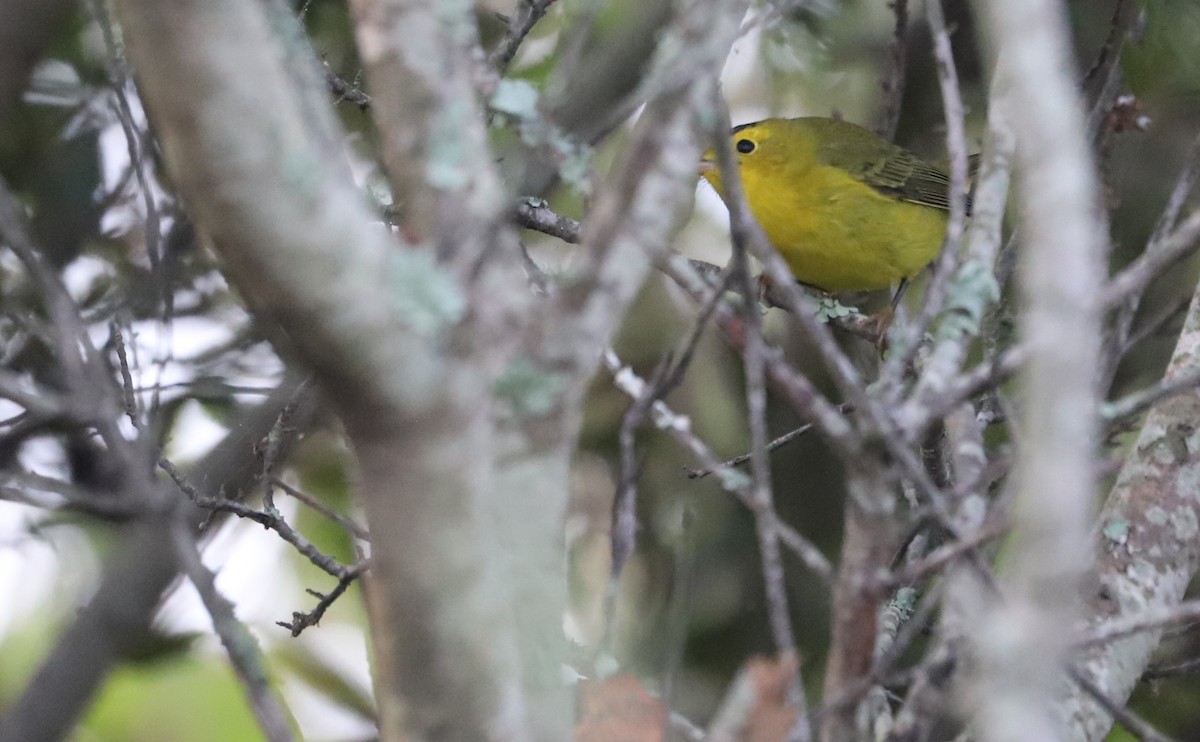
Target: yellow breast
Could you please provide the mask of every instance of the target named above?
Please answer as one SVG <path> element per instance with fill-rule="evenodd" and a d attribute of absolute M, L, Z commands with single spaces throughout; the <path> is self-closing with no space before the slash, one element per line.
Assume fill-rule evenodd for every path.
<path fill-rule="evenodd" d="M 879 192 L 834 167 L 818 166 L 811 168 L 803 179 L 783 181 L 757 168 L 741 169 L 749 206 L 773 245 L 780 252 L 799 281 L 833 292 L 886 288 L 920 271 L 936 256 L 946 228 L 946 214 L 940 210 L 899 200 Z"/>

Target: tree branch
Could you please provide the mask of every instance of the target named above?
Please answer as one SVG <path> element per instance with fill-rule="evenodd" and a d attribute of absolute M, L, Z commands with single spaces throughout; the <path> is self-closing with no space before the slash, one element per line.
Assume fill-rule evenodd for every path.
<path fill-rule="evenodd" d="M 97 690 L 127 651 L 145 641 L 162 593 L 180 573 L 167 520 L 161 517 L 137 521 L 126 526 L 121 549 L 113 553 L 103 570 L 96 593 L 58 638 L 56 644 L 19 696 L 0 719 L 0 742 L 46 742 L 62 739 L 89 706 Z M 271 431 L 282 409 L 294 400 L 297 380 L 287 381 L 264 402 L 240 416 L 230 428 L 231 432 L 188 473 L 207 494 L 233 496 L 252 487 L 260 471 L 255 449 L 257 443 Z M 301 400 L 293 423 L 298 431 L 306 429 L 313 415 L 314 402 L 312 394 Z M 179 517 L 195 525 L 206 521 L 209 513 L 199 508 L 187 508 Z"/>
<path fill-rule="evenodd" d="M 1071 596 L 1077 595 L 1088 560 L 1097 435 L 1095 383 L 1100 354 L 1102 262 L 1105 251 L 1104 217 L 1096 211 L 1100 196 L 1087 142 L 1084 118 L 1073 79 L 1068 27 L 1062 5 L 1046 0 L 994 0 L 983 4 L 991 38 L 1011 76 L 1009 106 L 1017 136 L 1018 173 L 1024 178 L 1020 204 L 1025 237 L 1020 284 L 1025 307 L 1019 324 L 1029 350 L 1022 431 L 1026 434 L 1019 451 L 1006 601 L 986 609 L 973 639 L 979 655 L 975 717 L 982 740 L 1060 738 L 1064 721 L 1052 702 L 1062 687 L 1072 626 L 1081 606 Z"/>

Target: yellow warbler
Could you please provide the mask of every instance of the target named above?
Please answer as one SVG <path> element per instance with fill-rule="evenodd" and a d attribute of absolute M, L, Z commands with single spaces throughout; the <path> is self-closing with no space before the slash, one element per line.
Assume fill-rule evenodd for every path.
<path fill-rule="evenodd" d="M 831 118 L 811 117 L 790 119 L 774 118 L 733 128 L 732 142 L 749 206 L 768 237 L 799 281 L 832 292 L 885 288 L 920 271 L 936 256 L 945 233 L 949 204 L 949 176 L 944 168 L 932 164 L 856 125 Z M 701 175 L 725 198 L 713 150 L 702 158 Z"/>

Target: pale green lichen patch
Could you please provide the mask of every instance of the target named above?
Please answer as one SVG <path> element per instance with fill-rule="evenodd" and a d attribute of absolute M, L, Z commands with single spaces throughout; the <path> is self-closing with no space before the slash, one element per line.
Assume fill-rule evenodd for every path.
<path fill-rule="evenodd" d="M 1130 525 L 1128 521 L 1122 518 L 1118 518 L 1108 522 L 1104 527 L 1102 531 L 1105 538 L 1117 545 L 1123 545 L 1127 541 L 1130 529 Z"/>
<path fill-rule="evenodd" d="M 519 119 L 531 119 L 537 116 L 538 91 L 529 81 L 518 79 L 506 79 L 499 80 L 494 92 L 489 101 L 489 105 L 493 110 L 513 116 Z"/>
<path fill-rule="evenodd" d="M 508 405 L 513 412 L 519 416 L 525 417 L 546 415 L 554 409 L 563 388 L 563 379 L 560 374 L 543 371 L 526 359 L 519 358 L 510 362 L 494 383 L 493 390 L 497 398 Z"/>
<path fill-rule="evenodd" d="M 1162 436 L 1157 438 L 1141 451 L 1146 454 L 1149 461 L 1159 465 L 1168 466 L 1174 464 L 1178 459 L 1178 449 L 1173 443 L 1173 437 L 1168 433 L 1164 433 Z"/>
<path fill-rule="evenodd" d="M 472 3 L 468 0 L 441 0 L 434 5 L 440 24 L 444 28 L 449 39 L 464 47 L 477 41 L 476 36 L 478 32 L 475 23 Z"/>
<path fill-rule="evenodd" d="M 964 335 L 978 336 L 983 318 L 988 310 L 1000 297 L 1000 289 L 991 269 L 977 261 L 968 261 L 956 272 L 949 287 L 946 308 L 939 320 L 936 333 L 939 340 L 951 340 Z"/>
<path fill-rule="evenodd" d="M 574 188 L 582 195 L 591 195 L 592 188 L 587 176 L 591 167 L 592 152 L 590 148 L 578 146 L 565 153 L 558 169 L 559 174 L 563 180 Z"/>
<path fill-rule="evenodd" d="M 826 323 L 832 320 L 856 314 L 858 310 L 853 307 L 848 307 L 842 304 L 835 298 L 828 296 L 823 296 L 818 300 L 816 313 L 819 320 Z"/>
<path fill-rule="evenodd" d="M 716 472 L 723 488 L 729 491 L 736 491 L 750 486 L 753 483 L 749 476 L 740 470 L 730 467 L 721 467 Z"/>
<path fill-rule="evenodd" d="M 1181 507 L 1174 510 L 1169 519 L 1170 525 L 1176 539 L 1182 542 L 1190 542 L 1196 539 L 1200 531 L 1200 525 L 1197 521 L 1196 512 L 1189 508 Z"/>
<path fill-rule="evenodd" d="M 389 256 L 389 285 L 393 308 L 404 323 L 422 336 L 430 337 L 458 323 L 466 312 L 466 299 L 460 287 L 442 267 L 438 265 L 429 251 L 417 249 L 396 251 Z"/>
<path fill-rule="evenodd" d="M 316 193 L 325 185 L 328 174 L 323 171 L 319 162 L 298 149 L 294 149 L 284 154 L 281 163 L 281 174 L 286 184 L 297 191 L 302 196 L 310 196 Z"/>
<path fill-rule="evenodd" d="M 445 105 L 436 115 L 426 150 L 426 177 L 430 185 L 447 190 L 456 190 L 462 188 L 470 181 L 474 168 L 469 156 L 469 147 L 461 133 L 466 129 L 472 115 L 470 102 L 456 98 Z"/>
<path fill-rule="evenodd" d="M 1138 559 L 1131 562 L 1125 569 L 1127 584 L 1120 594 L 1120 600 L 1123 611 L 1140 610 L 1153 603 L 1153 598 L 1155 587 L 1160 581 L 1160 573 L 1157 567 L 1144 560 Z"/>
<path fill-rule="evenodd" d="M 1147 509 L 1145 516 L 1146 520 L 1150 523 L 1157 526 L 1161 526 L 1166 524 L 1168 519 L 1168 515 L 1165 510 L 1157 506 Z"/>
<path fill-rule="evenodd" d="M 1189 466 L 1180 468 L 1176 475 L 1176 482 L 1179 495 L 1184 499 L 1200 500 L 1200 467 L 1192 466 Z"/>

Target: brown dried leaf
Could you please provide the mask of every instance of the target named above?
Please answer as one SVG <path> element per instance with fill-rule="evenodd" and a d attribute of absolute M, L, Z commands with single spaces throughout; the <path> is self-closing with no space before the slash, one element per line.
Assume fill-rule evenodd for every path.
<path fill-rule="evenodd" d="M 796 671 L 796 659 L 774 659 L 757 656 L 746 663 L 743 669 L 756 690 L 756 701 L 748 715 L 743 738 L 746 742 L 781 742 L 786 740 L 796 717 L 795 708 L 788 703 L 787 697 L 788 689 Z"/>
<path fill-rule="evenodd" d="M 627 674 L 620 674 L 598 681 L 582 681 L 583 713 L 575 731 L 575 742 L 663 742 L 667 711 L 662 701 L 651 696 L 637 679 Z"/>

